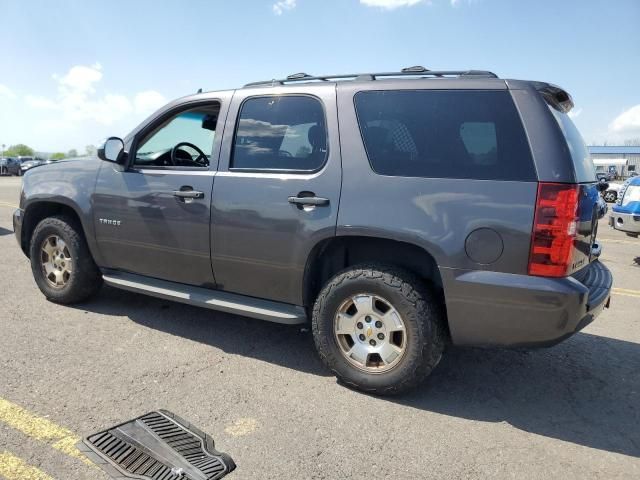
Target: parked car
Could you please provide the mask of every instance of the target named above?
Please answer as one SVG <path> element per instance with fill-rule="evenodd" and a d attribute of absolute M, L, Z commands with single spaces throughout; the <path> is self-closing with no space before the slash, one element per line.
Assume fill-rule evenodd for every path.
<path fill-rule="evenodd" d="M 35 158 L 30 156 L 26 156 L 22 157 L 18 157 L 21 163 L 21 173 L 23 176 L 25 172 L 34 167 L 42 164 L 43 160 L 36 157 Z"/>
<path fill-rule="evenodd" d="M 615 203 L 618 198 L 620 192 L 624 185 L 620 183 L 609 183 L 607 188 L 602 194 L 604 200 L 609 203 Z"/>
<path fill-rule="evenodd" d="M 35 282 L 48 299 L 65 305 L 84 301 L 96 292 L 102 284 L 203 307 L 288 324 L 309 323 L 320 358 L 347 385 L 377 394 L 398 393 L 418 384 L 437 366 L 446 344 L 481 346 L 550 346 L 589 325 L 609 303 L 612 274 L 598 259 L 601 249 L 595 237 L 598 218 L 606 210 L 587 148 L 568 114 L 574 104 L 566 91 L 548 83 L 502 79 L 486 71 L 430 71 L 417 66 L 401 72 L 314 77 L 303 74 L 251 84 L 237 90 L 202 93 L 175 100 L 157 112 L 123 139 L 111 137 L 100 147 L 97 158 L 50 164 L 26 172 L 20 206 L 12 218 L 18 243 L 30 260 Z"/>
<path fill-rule="evenodd" d="M 9 157 L 0 158 L 0 175 L 21 175 L 20 163 L 17 158 Z"/>
<path fill-rule="evenodd" d="M 627 235 L 637 238 L 640 234 L 640 176 L 635 176 L 626 181 L 620 193 L 619 201 L 613 207 L 609 219 L 609 225 L 615 229 L 627 233 Z"/>
<path fill-rule="evenodd" d="M 613 173 L 609 172 L 596 172 L 596 176 L 599 182 L 600 181 L 604 181 L 608 182 L 613 180 L 615 179 L 615 175 Z"/>

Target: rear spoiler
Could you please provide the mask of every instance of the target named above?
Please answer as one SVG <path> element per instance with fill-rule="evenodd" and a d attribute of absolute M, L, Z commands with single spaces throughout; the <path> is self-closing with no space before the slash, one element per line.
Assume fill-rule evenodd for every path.
<path fill-rule="evenodd" d="M 560 87 L 556 85 L 540 82 L 532 82 L 537 91 L 539 91 L 548 104 L 554 108 L 564 113 L 568 113 L 574 106 L 574 104 L 570 94 Z"/>

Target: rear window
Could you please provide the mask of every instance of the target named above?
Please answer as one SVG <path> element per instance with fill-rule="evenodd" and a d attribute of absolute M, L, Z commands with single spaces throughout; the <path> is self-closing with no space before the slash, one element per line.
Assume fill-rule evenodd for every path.
<path fill-rule="evenodd" d="M 574 123 L 566 113 L 563 113 L 549 105 L 549 108 L 556 119 L 565 138 L 573 161 L 577 183 L 583 183 L 596 181 L 595 168 L 585 143 L 580 133 Z"/>
<path fill-rule="evenodd" d="M 535 181 L 536 175 L 528 143 L 518 114 L 509 93 L 505 91 L 482 91 L 402 90 L 398 91 L 369 91 L 356 93 L 355 104 L 361 133 L 372 169 L 380 175 L 417 177 Z"/>

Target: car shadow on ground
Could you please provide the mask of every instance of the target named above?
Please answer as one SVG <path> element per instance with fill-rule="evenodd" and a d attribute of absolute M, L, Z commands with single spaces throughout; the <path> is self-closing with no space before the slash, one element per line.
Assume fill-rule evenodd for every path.
<path fill-rule="evenodd" d="M 640 344 L 584 333 L 580 333 L 554 348 L 533 350 L 475 349 L 449 348 L 440 364 L 425 384 L 416 390 L 402 396 L 378 398 L 379 402 L 392 402 L 416 409 L 482 422 L 505 422 L 520 430 L 588 447 L 640 458 Z M 219 348 L 226 352 L 255 358 L 315 375 L 330 375 L 317 358 L 310 331 L 298 327 L 286 326 L 210 311 L 113 289 L 106 287 L 96 299 L 80 307 L 105 314 L 124 315 L 141 325 Z"/>
<path fill-rule="evenodd" d="M 9 235 L 14 233 L 13 231 L 2 227 L 0 227 L 0 236 L 2 236 Z"/>

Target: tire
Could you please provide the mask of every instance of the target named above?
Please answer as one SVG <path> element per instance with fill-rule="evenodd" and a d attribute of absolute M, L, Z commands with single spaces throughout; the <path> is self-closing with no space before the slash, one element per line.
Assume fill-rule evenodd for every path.
<path fill-rule="evenodd" d="M 77 221 L 67 216 L 54 216 L 43 219 L 36 227 L 33 233 L 30 244 L 30 257 L 33 276 L 38 286 L 47 299 L 56 303 L 65 304 L 72 304 L 84 301 L 96 293 L 102 285 L 102 276 L 91 255 L 80 226 Z M 65 245 L 64 253 L 68 258 L 66 264 L 70 271 L 67 275 L 65 285 L 53 286 L 47 278 L 43 264 L 45 258 L 43 254 L 43 246 L 46 240 L 55 237 L 63 241 L 58 245 Z"/>
<path fill-rule="evenodd" d="M 440 361 L 445 344 L 443 309 L 432 292 L 423 281 L 411 273 L 392 266 L 371 264 L 357 266 L 341 272 L 328 282 L 315 301 L 312 318 L 312 328 L 315 344 L 321 359 L 332 372 L 346 385 L 361 391 L 382 395 L 399 394 L 417 386 L 428 376 Z M 397 312 L 404 326 L 401 336 L 404 340 L 403 353 L 387 365 L 382 365 L 382 372 L 374 371 L 382 361 L 382 356 L 368 353 L 366 359 L 377 358 L 373 366 L 359 365 L 344 352 L 353 341 L 354 348 L 358 339 L 364 340 L 364 347 L 368 349 L 370 330 L 364 322 L 354 322 L 355 335 L 335 333 L 338 328 L 337 315 L 354 299 L 363 299 L 367 306 L 367 295 L 374 297 L 374 313 L 386 303 Z M 357 301 L 344 315 L 348 316 L 348 325 L 353 324 L 353 318 L 363 318 L 359 312 L 353 314 Z M 357 334 L 360 324 L 367 329 L 366 333 Z M 392 341 L 383 335 L 379 349 L 384 341 Z M 383 319 L 376 313 L 372 317 Z M 381 322 L 368 323 L 378 326 Z M 376 339 L 375 329 L 371 338 Z"/>
<path fill-rule="evenodd" d="M 615 202 L 617 200 L 617 196 L 616 192 L 610 191 L 606 191 L 603 197 L 606 202 L 611 203 Z"/>

